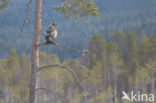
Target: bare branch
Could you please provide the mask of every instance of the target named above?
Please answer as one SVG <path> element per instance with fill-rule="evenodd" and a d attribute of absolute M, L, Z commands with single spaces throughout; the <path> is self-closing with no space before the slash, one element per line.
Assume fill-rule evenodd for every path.
<path fill-rule="evenodd" d="M 75 65 L 87 70 L 90 70 L 88 68 L 80 64 L 75 64 Z"/>
<path fill-rule="evenodd" d="M 87 50 L 83 50 L 83 51 L 73 48 L 65 46 L 64 46 L 53 41 L 50 43 L 43 43 L 38 45 L 38 46 L 42 46 L 50 44 L 52 44 L 58 47 L 63 48 L 77 52 L 82 54 L 83 55 L 87 54 L 89 51 Z"/>
<path fill-rule="evenodd" d="M 77 83 L 84 89 L 85 89 L 83 85 L 80 81 L 78 77 L 74 71 L 68 66 L 64 66 L 59 64 L 51 64 L 53 65 L 48 65 L 40 67 L 38 70 L 38 71 L 43 70 L 47 68 L 54 67 L 58 67 L 66 69 L 70 72 L 71 72 Z"/>
<path fill-rule="evenodd" d="M 27 5 L 26 11 L 26 15 L 21 28 L 19 33 L 15 39 L 13 43 L 14 45 L 19 37 L 20 36 L 22 35 L 24 28 L 24 27 L 29 16 L 29 9 L 32 2 L 32 0 L 29 0 L 28 4 Z"/>
<path fill-rule="evenodd" d="M 66 67 L 59 64 L 51 64 L 53 65 L 48 65 L 40 67 L 38 70 L 38 71 L 52 67 L 55 67 L 66 68 Z"/>

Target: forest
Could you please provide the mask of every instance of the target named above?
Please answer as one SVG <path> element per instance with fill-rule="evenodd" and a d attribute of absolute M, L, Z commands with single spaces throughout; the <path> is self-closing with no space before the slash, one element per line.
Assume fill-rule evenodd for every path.
<path fill-rule="evenodd" d="M 68 19 L 61 15 L 50 7 L 54 6 L 58 4 L 58 0 L 49 0 L 47 1 L 43 1 L 42 16 L 41 42 L 44 42 L 44 37 L 46 28 L 48 27 L 51 22 L 56 21 L 56 27 L 58 31 L 58 37 L 56 38 L 56 42 L 73 47 L 78 49 L 82 49 L 86 47 L 93 34 L 99 32 L 101 36 L 107 38 L 107 33 L 115 33 L 119 29 L 120 29 L 127 34 L 132 31 L 136 31 L 140 36 L 143 29 L 148 36 L 156 32 L 156 19 L 155 21 L 156 15 L 156 4 L 155 0 L 150 0 L 150 2 L 146 0 L 119 0 L 116 2 L 113 0 L 94 0 L 102 16 L 97 18 L 90 17 L 78 18 L 72 18 Z M 0 58 L 4 58 L 9 55 L 10 48 L 15 48 L 20 56 L 24 51 L 27 55 L 31 55 L 31 48 L 33 29 L 34 18 L 30 15 L 34 15 L 34 0 L 30 8 L 29 19 L 26 24 L 23 32 L 15 44 L 13 44 L 14 40 L 19 34 L 20 28 L 25 17 L 25 13 L 26 5 L 28 1 L 24 0 L 20 0 L 12 1 L 10 0 L 7 8 L 3 9 L 5 10 L 0 13 L 0 46 L 1 44 L 0 53 Z M 45 47 L 41 48 L 41 51 L 45 51 L 49 54 L 56 53 L 62 61 L 67 58 L 73 58 L 75 59 L 79 57 L 79 54 L 71 51 L 65 50 L 51 46 L 52 47 Z M 74 38 L 74 42 L 72 41 Z"/>
<path fill-rule="evenodd" d="M 156 0 L 116 0 L 118 1 L 110 0 L 41 0 L 0 0 L 0 103 L 156 103 L 156 23 Z"/>
<path fill-rule="evenodd" d="M 143 94 L 151 94 L 149 93 L 155 94 L 156 84 L 155 80 L 156 68 L 156 34 L 152 34 L 148 37 L 143 30 L 140 38 L 136 32 L 131 32 L 125 36 L 125 33 L 120 30 L 112 34 L 108 34 L 107 40 L 98 33 L 94 34 L 89 41 L 88 49 L 89 53 L 84 56 L 82 56 L 78 59 L 65 59 L 62 63 L 59 57 L 55 54 L 48 54 L 45 52 L 40 52 L 40 62 L 39 60 L 41 66 L 52 64 L 60 64 L 71 68 L 74 73 L 76 74 L 77 78 L 75 78 L 69 70 L 58 66 L 54 67 L 50 67 L 44 70 L 39 71 L 39 77 L 37 87 L 38 87 L 37 94 L 37 103 L 134 103 L 127 100 L 121 100 L 122 94 L 122 90 L 129 94 L 132 90 L 135 92 L 139 91 Z M 18 54 L 15 49 L 11 49 L 8 57 L 0 60 L 0 103 L 28 103 L 28 94 L 30 75 L 30 62 L 29 57 L 24 53 L 21 55 Z M 144 103 L 143 101 L 137 103 Z"/>

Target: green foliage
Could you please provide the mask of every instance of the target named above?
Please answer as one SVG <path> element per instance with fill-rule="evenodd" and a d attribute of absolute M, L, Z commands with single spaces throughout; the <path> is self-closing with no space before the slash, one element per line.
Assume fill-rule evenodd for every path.
<path fill-rule="evenodd" d="M 2 101 L 3 101 L 7 102 L 6 98 L 8 98 L 10 102 L 11 101 L 16 101 L 17 103 L 21 102 L 23 103 L 27 103 L 28 101 L 27 99 L 28 95 L 29 83 L 30 65 L 28 61 L 27 56 L 24 54 L 22 55 L 20 59 L 19 59 L 15 49 L 11 49 L 10 51 L 10 55 L 7 59 L 3 60 L 0 60 L 0 73 L 5 73 L 0 75 L 3 77 L 0 77 L 0 80 L 1 78 L 3 83 L 4 84 L 0 83 L 0 89 L 3 88 L 5 89 L 1 90 L 0 91 L 2 91 L 2 95 L 4 95 L 4 98 L 0 99 Z"/>
<path fill-rule="evenodd" d="M 122 103 L 133 103 L 133 101 L 125 100 L 123 100 Z"/>
<path fill-rule="evenodd" d="M 137 71 L 140 67 L 140 65 L 137 59 L 134 59 L 129 69 L 129 76 L 130 74 L 133 78 L 135 76 Z"/>
<path fill-rule="evenodd" d="M 52 103 L 50 102 L 67 103 L 71 102 L 78 103 L 114 103 L 115 100 L 118 103 L 120 102 L 125 103 L 132 103 L 125 100 L 121 100 L 122 96 L 122 91 L 125 90 L 128 94 L 132 90 L 136 91 L 140 91 L 142 93 L 154 93 L 156 89 L 155 88 L 155 80 L 156 66 L 154 49 L 149 49 L 147 53 L 148 43 L 150 42 L 151 47 L 155 47 L 155 35 L 151 35 L 151 37 L 146 36 L 143 34 L 142 38 L 137 43 L 137 34 L 133 32 L 127 35 L 121 35 L 125 33 L 119 30 L 117 33 L 111 35 L 109 42 L 103 38 L 97 32 L 90 40 L 88 45 L 89 53 L 83 57 L 77 60 L 67 59 L 60 63 L 59 57 L 55 54 L 48 54 L 45 52 L 40 52 L 40 66 L 43 66 L 51 64 L 59 64 L 69 66 L 72 70 L 77 76 L 83 86 L 83 89 L 77 82 L 72 73 L 68 70 L 64 68 L 56 67 L 50 67 L 39 72 L 38 79 L 38 88 L 47 88 L 47 90 L 42 90 L 37 91 L 38 99 L 37 103 Z M 0 60 L 0 102 L 6 102 L 8 97 L 8 101 L 14 101 L 14 103 L 27 103 L 28 93 L 29 88 L 30 70 L 30 61 L 25 53 L 18 55 L 15 49 L 10 49 L 10 55 L 6 58 Z M 140 56 L 143 52 L 147 52 L 146 58 L 143 59 L 145 60 L 143 63 Z M 151 52 L 153 55 L 149 55 Z M 114 94 L 116 90 L 117 94 Z"/>
<path fill-rule="evenodd" d="M 151 59 L 155 59 L 154 58 L 156 54 L 156 34 L 152 34 L 149 39 L 150 39 L 151 45 L 151 49 L 150 47 L 151 50 L 150 55 Z"/>
<path fill-rule="evenodd" d="M 113 103 L 113 97 L 112 99 L 113 94 L 112 89 L 113 88 L 109 87 L 104 91 L 100 91 L 102 92 L 100 93 L 95 97 L 90 99 L 89 102 L 90 103 L 97 103 L 95 102 L 102 103 Z"/>
<path fill-rule="evenodd" d="M 106 52 L 109 56 L 109 54 L 117 52 L 117 45 L 113 42 L 109 42 L 106 47 Z"/>
<path fill-rule="evenodd" d="M 91 39 L 89 44 L 89 48 L 90 54 L 88 56 L 90 68 L 91 67 L 92 69 L 93 65 L 96 65 L 96 61 L 101 60 L 99 61 L 103 61 L 105 59 L 104 54 L 105 56 L 105 50 L 104 46 L 106 46 L 105 40 L 103 40 L 101 36 L 97 33 L 91 38 L 93 39 Z"/>
<path fill-rule="evenodd" d="M 111 55 L 110 53 L 109 60 L 110 66 L 113 70 L 115 73 L 120 73 L 122 70 L 123 60 L 120 58 L 119 57 L 117 53 L 112 53 Z"/>
<path fill-rule="evenodd" d="M 18 55 L 15 49 L 10 49 L 10 57 L 18 58 Z"/>
<path fill-rule="evenodd" d="M 54 6 L 53 8 L 58 12 L 59 12 L 64 15 L 65 18 L 68 18 L 72 16 L 78 16 L 82 17 L 91 15 L 95 17 L 101 16 L 100 15 L 98 11 L 98 9 L 95 4 L 92 0 L 62 0 L 60 1 L 62 4 L 62 6 Z"/>
<path fill-rule="evenodd" d="M 40 55 L 40 65 L 41 65 L 45 64 L 43 65 L 48 64 L 59 64 L 60 62 L 59 57 L 58 56 L 54 54 L 50 55 L 48 55 L 44 52 L 41 52 Z"/>
<path fill-rule="evenodd" d="M 83 98 L 85 95 L 86 94 L 84 90 L 84 92 L 80 92 L 78 88 L 75 88 L 74 91 L 73 95 L 72 102 L 76 103 L 80 103 Z"/>
<path fill-rule="evenodd" d="M 124 34 L 119 28 L 118 31 L 112 35 L 113 34 L 108 33 L 108 36 L 110 40 L 113 40 L 122 41 L 123 39 Z"/>
<path fill-rule="evenodd" d="M 8 5 L 8 0 L 1 0 L 0 3 L 0 9 L 3 9 L 7 7 Z"/>
<path fill-rule="evenodd" d="M 150 77 L 149 77 L 147 69 L 144 67 L 142 67 L 138 69 L 136 75 L 136 80 L 138 88 L 140 88 L 144 90 L 145 90 L 145 86 L 146 87 L 149 82 L 150 84 Z"/>
<path fill-rule="evenodd" d="M 88 81 L 90 83 L 90 87 L 95 87 L 93 86 L 99 85 L 100 81 L 101 83 L 102 73 L 102 63 L 101 63 L 97 61 L 96 65 L 92 68 L 89 74 Z M 94 75 L 97 74 L 99 75 Z"/>
<path fill-rule="evenodd" d="M 62 65 L 70 66 L 77 75 L 85 88 L 85 90 L 79 87 L 72 74 L 68 70 L 58 67 L 51 67 L 40 72 L 38 76 L 38 87 L 42 87 L 50 89 L 49 91 L 43 92 L 41 91 L 37 92 L 38 96 L 38 103 L 67 103 L 71 102 L 78 103 L 114 103 L 114 99 L 120 100 L 121 96 L 121 91 L 126 88 L 126 90 L 140 89 L 147 92 L 151 91 L 151 84 L 154 88 L 153 93 L 155 88 L 155 64 L 156 48 L 155 35 L 148 37 L 143 33 L 140 42 L 137 37 L 137 33 L 132 32 L 125 37 L 124 33 L 120 29 L 117 32 L 109 36 L 110 41 L 104 39 L 97 33 L 93 36 L 89 43 L 89 54 L 84 57 L 83 63 L 88 69 L 83 69 L 75 65 L 80 65 L 79 61 L 69 59 L 64 61 Z M 30 64 L 27 56 L 23 54 L 19 57 L 15 49 L 10 49 L 10 55 L 5 59 L 0 59 L 0 103 L 7 103 L 11 102 L 16 103 L 27 103 L 28 94 L 29 86 L 30 68 Z M 137 24 L 140 24 L 139 31 L 146 25 L 150 23 L 155 21 L 155 16 L 152 16 L 154 19 L 149 18 L 150 21 L 142 19 L 143 23 L 141 23 L 135 19 L 145 18 L 136 13 L 132 13 L 135 18 L 134 20 L 136 23 L 132 22 L 131 15 L 126 14 L 113 16 L 111 15 L 107 17 L 105 25 L 103 27 L 104 17 L 96 21 L 91 20 L 99 25 L 93 25 L 89 28 L 93 28 L 91 32 L 95 32 L 95 26 L 100 31 L 111 30 L 113 31 L 119 28 L 118 23 L 123 24 L 119 27 L 129 28 L 133 29 Z M 95 17 L 101 16 L 100 15 L 97 8 L 95 4 L 92 0 L 61 0 L 62 6 L 54 6 L 53 8 L 57 11 L 64 15 L 65 18 L 68 18 L 72 16 L 76 17 L 78 16 L 83 17 L 91 15 Z M 40 66 L 44 66 L 44 65 L 60 63 L 59 57 L 54 54 L 50 55 L 44 52 L 40 52 Z M 78 44 L 81 45 L 82 38 L 88 37 L 89 32 L 87 28 L 80 23 L 80 29 L 85 28 L 86 30 L 82 36 L 79 36 L 81 40 L 77 39 L 79 41 Z M 5 42 L 5 40 L 0 40 L 2 55 L 5 51 L 4 47 L 7 47 L 8 43 Z M 1 0 L 0 9 L 4 8 L 8 6 L 7 0 Z M 130 17 L 130 21 L 120 23 L 124 16 L 131 16 Z M 70 34 L 74 38 L 78 37 L 77 35 L 80 31 L 75 31 L 73 30 L 76 35 Z M 24 40 L 21 40 L 18 46 L 22 51 L 21 46 Z M 119 95 L 113 94 L 116 89 Z M 124 26 L 128 24 L 133 26 L 126 27 Z M 72 28 L 70 22 L 67 26 Z M 73 42 L 71 39 L 70 43 L 74 46 Z M 130 103 L 125 101 L 121 101 L 124 103 Z M 29 46 L 22 46 L 23 47 L 27 47 L 26 51 Z M 131 86 L 132 82 L 135 86 Z M 127 42 L 124 45 L 123 41 Z M 145 11 L 141 12 L 143 15 Z M 115 18 L 119 16 L 118 20 Z M 103 35 L 106 33 L 102 31 Z M 70 41 L 67 36 L 68 39 L 65 41 Z M 8 98 L 9 102 L 5 100 Z M 124 72 L 121 71 L 125 68 Z M 17 23 L 16 19 L 14 23 Z M 115 84 L 116 88 L 113 88 Z M 61 55 L 65 55 L 60 53 Z M 152 11 L 153 14 L 153 8 Z"/>
<path fill-rule="evenodd" d="M 137 58 L 138 47 L 137 44 L 137 34 L 135 32 L 131 32 L 128 36 L 127 34 L 127 41 L 126 39 L 127 43 L 126 45 L 127 47 L 127 60 L 130 61 L 129 63 L 133 62 L 133 58 Z"/>
<path fill-rule="evenodd" d="M 139 49 L 140 53 L 139 51 L 140 57 L 142 59 L 142 63 L 144 63 L 146 59 L 147 61 L 151 51 L 151 43 L 149 39 L 145 34 L 143 30 L 142 35 L 142 37 L 140 43 L 140 51 Z"/>

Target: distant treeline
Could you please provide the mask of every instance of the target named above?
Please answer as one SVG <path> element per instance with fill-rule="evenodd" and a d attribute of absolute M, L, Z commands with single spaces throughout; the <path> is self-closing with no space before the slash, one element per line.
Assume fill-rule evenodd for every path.
<path fill-rule="evenodd" d="M 119 31 L 113 34 L 108 34 L 107 41 L 104 39 L 97 33 L 89 40 L 88 47 L 89 53 L 83 57 L 79 57 L 79 60 L 70 59 L 66 59 L 62 62 L 60 62 L 60 58 L 54 54 L 47 54 L 44 52 L 40 52 L 40 66 L 44 66 L 50 64 L 59 64 L 63 65 L 68 66 L 72 69 L 79 79 L 82 85 L 79 85 L 71 73 L 66 69 L 58 67 L 51 67 L 39 72 L 38 88 L 37 95 L 38 93 L 37 103 L 130 103 L 130 101 L 121 101 L 122 94 L 122 90 L 129 94 L 132 91 L 142 94 L 156 93 L 156 76 L 155 78 L 156 70 L 156 34 L 152 34 L 148 38 L 142 30 L 141 36 L 139 38 L 136 32 L 132 32 L 125 36 L 122 31 L 118 30 Z M 28 103 L 28 95 L 30 72 L 30 61 L 26 55 L 27 54 L 18 55 L 15 49 L 11 49 L 8 57 L 0 60 L 0 103 Z M 65 53 L 61 56 L 66 55 Z"/>

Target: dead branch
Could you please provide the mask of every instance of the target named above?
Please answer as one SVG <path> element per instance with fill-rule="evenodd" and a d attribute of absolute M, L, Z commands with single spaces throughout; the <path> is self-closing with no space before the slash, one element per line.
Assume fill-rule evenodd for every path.
<path fill-rule="evenodd" d="M 90 70 L 88 68 L 84 66 L 79 64 L 75 64 L 75 65 L 87 70 Z"/>
<path fill-rule="evenodd" d="M 26 11 L 25 14 L 26 12 L 25 18 L 23 22 L 22 26 L 19 33 L 15 39 L 13 43 L 14 45 L 19 37 L 20 36 L 22 35 L 24 28 L 24 27 L 29 16 L 29 9 L 32 2 L 32 0 L 29 0 L 28 4 L 27 5 Z"/>
<path fill-rule="evenodd" d="M 38 45 L 38 46 L 42 46 L 52 44 L 58 47 L 63 48 L 77 52 L 82 54 L 83 55 L 87 54 L 89 51 L 87 50 L 83 50 L 83 51 L 73 48 L 65 46 L 64 46 L 53 41 L 50 43 L 43 43 Z"/>
<path fill-rule="evenodd" d="M 48 65 L 40 67 L 38 70 L 39 71 L 47 68 L 54 67 L 66 68 L 66 66 L 63 66 L 59 64 L 51 64 L 53 65 Z"/>
<path fill-rule="evenodd" d="M 71 72 L 77 83 L 84 89 L 85 89 L 83 85 L 80 81 L 78 77 L 74 71 L 68 66 L 64 66 L 59 64 L 51 64 L 53 65 L 48 65 L 40 67 L 38 70 L 38 71 L 46 69 L 52 67 L 58 67 L 66 69 L 70 72 Z"/>

